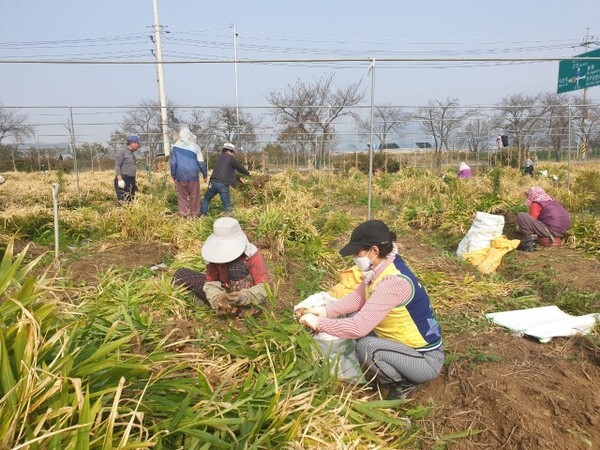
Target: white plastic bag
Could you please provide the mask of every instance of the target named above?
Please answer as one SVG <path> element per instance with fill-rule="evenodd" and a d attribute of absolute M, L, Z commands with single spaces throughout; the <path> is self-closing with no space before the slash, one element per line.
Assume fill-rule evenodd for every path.
<path fill-rule="evenodd" d="M 313 308 L 325 306 L 330 303 L 338 300 L 333 297 L 326 292 L 322 291 L 311 295 L 296 305 L 294 307 L 294 311 L 304 308 Z"/>
<path fill-rule="evenodd" d="M 474 219 L 471 227 L 459 244 L 456 252 L 457 256 L 473 251 L 490 247 L 492 239 L 502 236 L 505 219 L 503 215 L 495 215 L 482 212 L 477 212 Z"/>
<path fill-rule="evenodd" d="M 324 333 L 319 333 L 313 336 L 322 353 L 323 357 L 327 357 L 333 363 L 331 369 L 332 373 L 337 372 L 338 377 L 343 380 L 350 383 L 362 384 L 366 382 L 364 375 L 355 353 L 355 340 L 340 338 Z M 337 366 L 335 363 L 337 359 Z"/>
<path fill-rule="evenodd" d="M 352 339 L 339 338 L 325 333 L 318 333 L 313 337 L 321 351 L 322 355 L 334 363 L 331 367 L 332 373 L 337 373 L 338 377 L 344 381 L 359 384 L 365 383 L 364 374 L 356 357 L 355 350 L 355 341 Z M 310 308 L 321 307 L 339 300 L 325 292 L 321 292 L 311 295 L 293 307 L 295 311 L 302 308 Z"/>

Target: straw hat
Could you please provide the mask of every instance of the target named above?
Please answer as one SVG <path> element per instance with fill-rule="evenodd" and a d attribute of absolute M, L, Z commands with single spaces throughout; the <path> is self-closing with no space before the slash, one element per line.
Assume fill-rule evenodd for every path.
<path fill-rule="evenodd" d="M 244 252 L 248 243 L 248 240 L 239 223 L 236 219 L 229 217 L 224 217 L 216 220 L 213 225 L 213 232 L 207 239 L 202 247 L 201 252 L 204 259 L 210 263 L 227 263 L 232 261 L 241 256 Z"/>

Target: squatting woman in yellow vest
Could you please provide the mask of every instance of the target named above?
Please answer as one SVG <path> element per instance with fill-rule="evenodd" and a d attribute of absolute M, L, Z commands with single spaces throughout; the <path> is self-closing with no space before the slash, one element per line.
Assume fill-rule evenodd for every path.
<path fill-rule="evenodd" d="M 324 332 L 342 338 L 356 339 L 356 355 L 368 378 L 388 392 L 387 399 L 404 398 L 418 386 L 436 377 L 443 366 L 444 355 L 441 331 L 426 291 L 398 254 L 394 235 L 383 221 L 369 220 L 356 227 L 352 232 L 350 242 L 339 251 L 342 256 L 353 256 L 354 262 L 363 272 L 363 281 L 355 290 L 338 301 L 323 307 L 309 309 L 300 319 L 301 323 L 316 331 Z"/>

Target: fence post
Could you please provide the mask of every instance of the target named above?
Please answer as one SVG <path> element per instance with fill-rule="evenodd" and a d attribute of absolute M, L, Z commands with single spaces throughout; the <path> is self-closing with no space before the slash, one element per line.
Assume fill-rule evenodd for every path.
<path fill-rule="evenodd" d="M 55 260 L 58 260 L 59 252 L 59 233 L 58 210 L 58 198 L 59 186 L 56 182 L 51 184 L 53 200 L 54 220 L 54 229 L 55 251 Z"/>

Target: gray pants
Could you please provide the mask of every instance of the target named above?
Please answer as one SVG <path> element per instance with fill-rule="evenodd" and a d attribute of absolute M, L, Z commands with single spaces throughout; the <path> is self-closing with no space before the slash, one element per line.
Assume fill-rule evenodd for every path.
<path fill-rule="evenodd" d="M 356 355 L 361 365 L 366 372 L 367 379 L 374 379 L 381 384 L 399 383 L 405 380 L 420 384 L 431 380 L 439 374 L 444 362 L 444 352 L 443 347 L 425 352 L 420 352 L 404 344 L 370 335 L 356 340 Z"/>
<path fill-rule="evenodd" d="M 517 216 L 516 221 L 519 231 L 524 234 L 529 235 L 535 234 L 541 237 L 562 237 L 557 235 L 553 235 L 546 225 L 542 222 L 534 218 L 527 213 L 523 212 L 519 212 Z"/>

